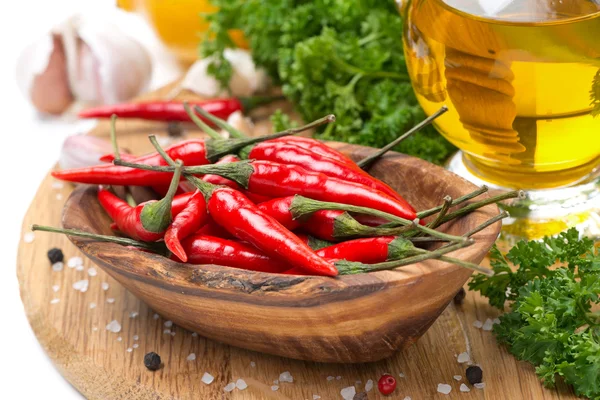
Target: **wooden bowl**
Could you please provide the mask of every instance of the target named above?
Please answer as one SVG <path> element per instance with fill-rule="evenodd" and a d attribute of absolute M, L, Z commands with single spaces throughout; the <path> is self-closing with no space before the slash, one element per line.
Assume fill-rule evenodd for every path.
<path fill-rule="evenodd" d="M 433 260 L 390 271 L 386 271 L 335 278 L 294 276 L 255 272 L 213 265 L 191 265 L 178 263 L 160 256 L 128 249 L 119 245 L 72 237 L 72 242 L 94 262 L 157 312 L 179 325 L 209 338 L 232 345 L 261 352 L 298 359 L 325 362 L 355 363 L 381 360 L 412 344 L 426 331 L 469 278 L 471 271 L 457 266 Z M 474 190 L 475 186 L 452 173 L 422 160 L 392 152 L 372 167 L 371 173 L 396 189 L 419 210 L 434 207 L 446 194 L 456 198 Z M 63 215 L 63 227 L 111 235 L 109 218 L 96 199 L 96 189 L 82 186 L 76 189 L 66 203 Z M 475 235 L 476 244 L 452 253 L 453 257 L 477 263 L 481 261 L 498 236 L 501 224 L 497 223 Z M 442 226 L 445 231 L 457 235 L 463 234 L 498 213 L 497 206 L 491 205 Z M 374 149 L 332 142 L 331 145 L 357 160 L 366 157 Z"/>

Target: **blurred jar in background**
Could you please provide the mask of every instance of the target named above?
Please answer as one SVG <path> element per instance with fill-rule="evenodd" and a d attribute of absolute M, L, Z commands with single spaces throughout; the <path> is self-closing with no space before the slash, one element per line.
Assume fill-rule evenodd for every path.
<path fill-rule="evenodd" d="M 208 30 L 209 24 L 200 14 L 213 13 L 218 9 L 211 4 L 209 0 L 117 0 L 117 5 L 121 8 L 128 11 L 134 11 L 142 13 L 152 26 L 157 35 L 169 50 L 173 52 L 182 64 L 191 65 L 198 57 L 198 46 L 204 33 Z M 230 31 L 231 38 L 237 46 L 246 49 L 248 45 L 243 36 L 242 31 Z"/>

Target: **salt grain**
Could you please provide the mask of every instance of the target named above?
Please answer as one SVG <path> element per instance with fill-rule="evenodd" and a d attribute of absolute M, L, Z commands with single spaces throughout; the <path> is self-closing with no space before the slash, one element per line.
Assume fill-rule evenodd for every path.
<path fill-rule="evenodd" d="M 240 390 L 245 390 L 248 386 L 246 382 L 242 379 L 241 378 L 237 380 L 235 384 L 236 388 Z"/>
<path fill-rule="evenodd" d="M 130 353 L 134 350 L 131 348 L 127 348 L 127 350 L 126 351 Z"/>
<path fill-rule="evenodd" d="M 403 400 L 412 400 L 410 396 L 406 396 Z"/>
<path fill-rule="evenodd" d="M 97 330 L 98 332 L 98 328 L 94 326 L 92 329 L 92 331 L 96 332 Z"/>
<path fill-rule="evenodd" d="M 164 326 L 168 328 L 172 327 L 173 323 L 173 322 L 169 320 L 165 322 L 164 325 Z"/>
<path fill-rule="evenodd" d="M 56 194 L 56 198 L 57 200 L 61 200 L 63 199 L 63 195 L 61 193 L 57 193 L 59 194 Z"/>
<path fill-rule="evenodd" d="M 462 378 L 462 376 L 460 375 L 454 375 L 454 379 L 457 381 L 460 381 Z"/>
<path fill-rule="evenodd" d="M 55 298 L 51 300 L 50 303 L 51 304 L 55 304 L 59 303 L 60 299 L 56 298 Z"/>
<path fill-rule="evenodd" d="M 75 270 L 78 271 L 82 271 L 84 270 L 84 266 L 83 265 L 79 265 L 75 267 Z"/>
<path fill-rule="evenodd" d="M 107 291 L 109 288 L 109 284 L 107 282 L 103 282 L 101 285 L 101 288 L 105 291 Z"/>
<path fill-rule="evenodd" d="M 58 285 L 54 285 L 53 284 L 52 289 L 54 292 L 58 292 L 60 288 L 60 286 Z"/>
<path fill-rule="evenodd" d="M 106 301 L 107 303 L 111 304 L 115 303 L 115 299 L 113 298 L 107 298 Z"/>
<path fill-rule="evenodd" d="M 341 389 L 340 393 L 344 400 L 352 400 L 354 397 L 356 393 L 356 389 L 354 386 L 350 386 L 342 389 Z"/>
<path fill-rule="evenodd" d="M 501 322 L 499 318 L 495 318 L 492 322 L 494 323 L 492 324 L 500 324 Z"/>
<path fill-rule="evenodd" d="M 199 336 L 198 335 L 196 332 L 193 332 L 191 336 L 195 338 Z"/>
<path fill-rule="evenodd" d="M 163 334 L 171 334 L 171 330 L 169 329 L 165 329 L 163 332 Z"/>
<path fill-rule="evenodd" d="M 313 400 L 316 400 L 321 399 L 321 396 L 313 394 Z"/>
<path fill-rule="evenodd" d="M 74 268 L 78 266 L 83 265 L 83 260 L 81 257 L 75 256 L 69 259 L 67 264 L 69 268 Z"/>
<path fill-rule="evenodd" d="M 437 392 L 448 395 L 451 392 L 452 388 L 450 385 L 446 384 L 438 384 L 437 388 Z"/>
<path fill-rule="evenodd" d="M 23 240 L 26 243 L 31 243 L 33 242 L 35 238 L 35 234 L 33 232 L 29 232 L 25 234 L 24 233 Z"/>
<path fill-rule="evenodd" d="M 279 377 L 279 381 L 282 382 L 287 382 L 291 383 L 293 382 L 293 378 L 289 371 L 284 371 L 286 372 L 281 373 Z"/>
<path fill-rule="evenodd" d="M 122 337 L 119 336 L 119 338 L 118 336 L 116 340 L 120 342 L 122 341 Z"/>
<path fill-rule="evenodd" d="M 252 362 L 251 360 L 250 365 L 252 368 L 255 368 L 256 364 L 253 360 Z"/>
<path fill-rule="evenodd" d="M 201 380 L 204 384 L 208 385 L 212 383 L 214 380 L 214 376 L 213 376 L 207 372 L 205 372 L 202 377 Z"/>
<path fill-rule="evenodd" d="M 195 353 L 192 353 L 187 356 L 187 361 L 193 361 L 197 358 L 196 357 Z"/>
<path fill-rule="evenodd" d="M 87 272 L 90 277 L 93 277 L 97 275 L 97 270 L 95 268 L 91 267 L 92 268 L 89 268 Z"/>
<path fill-rule="evenodd" d="M 64 263 L 62 262 L 57 262 L 53 264 L 52 265 L 52 270 L 56 272 L 58 272 L 62 271 L 64 267 Z"/>
<path fill-rule="evenodd" d="M 403 373 L 399 373 L 398 377 L 399 376 L 401 378 L 405 378 L 405 374 Z"/>
<path fill-rule="evenodd" d="M 336 379 L 337 380 L 341 380 L 341 376 L 337 376 Z"/>
<path fill-rule="evenodd" d="M 173 332 L 172 330 L 171 335 L 173 338 L 176 334 L 176 332 L 174 331 Z"/>
<path fill-rule="evenodd" d="M 491 331 L 493 328 L 493 322 L 492 320 L 488 318 L 483 325 L 482 328 L 485 331 Z"/>
<path fill-rule="evenodd" d="M 364 388 L 366 392 L 368 392 L 372 390 L 374 385 L 373 380 L 369 379 L 366 383 Z"/>
<path fill-rule="evenodd" d="M 135 349 L 139 348 L 139 344 L 137 343 L 136 343 L 132 345 L 133 349 Z"/>
<path fill-rule="evenodd" d="M 54 181 L 52 184 L 52 188 L 55 189 L 61 189 L 65 186 L 64 185 L 62 182 L 58 181 Z"/>
<path fill-rule="evenodd" d="M 327 381 L 331 381 L 335 379 L 336 378 L 332 376 L 328 376 L 327 379 Z"/>
<path fill-rule="evenodd" d="M 473 385 L 474 387 L 478 389 L 482 389 L 485 388 L 485 383 L 483 382 L 479 383 L 477 383 Z"/>
<path fill-rule="evenodd" d="M 470 357 L 468 353 L 466 352 L 462 352 L 464 353 L 460 353 L 457 358 L 458 363 L 465 363 L 470 361 Z"/>
<path fill-rule="evenodd" d="M 482 328 L 483 324 L 481 321 L 477 320 L 475 321 L 474 321 L 473 325 L 474 327 L 479 329 Z"/>
<path fill-rule="evenodd" d="M 133 338 L 134 342 L 135 341 L 139 340 L 139 336 L 138 335 L 134 335 Z"/>
<path fill-rule="evenodd" d="M 272 382 L 276 385 L 278 385 L 279 384 L 279 380 L 277 379 Z"/>
<path fill-rule="evenodd" d="M 73 284 L 73 289 L 77 290 L 83 293 L 87 291 L 89 286 L 89 281 L 87 280 L 81 280 L 74 283 Z"/>
<path fill-rule="evenodd" d="M 107 324 L 105 329 L 114 333 L 117 333 L 121 331 L 121 325 L 118 321 L 114 320 Z"/>
<path fill-rule="evenodd" d="M 89 304 L 89 308 L 91 309 L 95 309 L 97 305 L 95 304 L 97 303 L 92 302 Z"/>
<path fill-rule="evenodd" d="M 159 314 L 156 314 L 156 312 L 153 316 L 154 321 L 155 320 L 158 320 L 160 318 Z"/>
<path fill-rule="evenodd" d="M 470 388 L 465 384 L 463 382 L 460 386 L 460 391 L 463 392 L 470 392 Z"/>
<path fill-rule="evenodd" d="M 130 318 L 135 318 L 140 314 L 136 311 L 130 313 Z"/>
<path fill-rule="evenodd" d="M 231 382 L 224 387 L 224 391 L 226 392 L 230 392 L 234 390 L 236 386 L 237 385 L 233 382 Z"/>
<path fill-rule="evenodd" d="M 273 391 L 277 391 L 279 388 L 279 386 L 277 385 L 273 385 L 272 387 L 271 385 L 271 390 Z"/>

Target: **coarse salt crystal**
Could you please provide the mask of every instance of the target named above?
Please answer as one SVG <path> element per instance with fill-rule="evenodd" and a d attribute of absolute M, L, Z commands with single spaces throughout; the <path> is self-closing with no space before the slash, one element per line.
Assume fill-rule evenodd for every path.
<path fill-rule="evenodd" d="M 67 264 L 69 268 L 74 268 L 83 264 L 83 260 L 82 258 L 78 256 L 74 256 L 69 259 Z"/>
<path fill-rule="evenodd" d="M 245 390 L 248 386 L 246 382 L 242 379 L 241 378 L 236 381 L 235 385 L 238 390 Z"/>
<path fill-rule="evenodd" d="M 316 400 L 321 399 L 321 396 L 313 394 L 313 400 Z"/>
<path fill-rule="evenodd" d="M 286 372 L 281 373 L 279 377 L 279 381 L 282 382 L 287 382 L 291 383 L 293 382 L 293 378 L 289 371 L 284 371 Z"/>
<path fill-rule="evenodd" d="M 58 285 L 54 285 L 53 284 L 52 289 L 54 292 L 58 292 L 60 288 L 60 286 Z"/>
<path fill-rule="evenodd" d="M 23 240 L 26 243 L 31 243 L 33 242 L 35 238 L 35 234 L 33 232 L 29 232 L 25 234 L 24 233 Z"/>
<path fill-rule="evenodd" d="M 456 381 L 460 381 L 462 378 L 462 376 L 460 375 L 455 375 L 453 376 Z"/>
<path fill-rule="evenodd" d="M 199 336 L 198 335 L 196 332 L 193 332 L 191 336 L 195 338 Z"/>
<path fill-rule="evenodd" d="M 156 312 L 153 316 L 154 321 L 155 320 L 158 320 L 160 318 L 159 314 L 156 314 Z"/>
<path fill-rule="evenodd" d="M 354 386 L 351 386 L 341 389 L 340 393 L 343 399 L 346 400 L 352 400 L 354 397 L 356 393 L 356 389 Z"/>
<path fill-rule="evenodd" d="M 493 322 L 492 320 L 488 318 L 483 325 L 482 328 L 485 331 L 491 331 L 493 328 Z"/>
<path fill-rule="evenodd" d="M 75 267 L 75 270 L 78 271 L 82 271 L 84 270 L 84 266 L 83 265 L 79 265 Z"/>
<path fill-rule="evenodd" d="M 370 379 L 366 382 L 365 387 L 365 392 L 368 392 L 372 390 L 374 385 L 373 380 Z"/>
<path fill-rule="evenodd" d="M 95 304 L 97 303 L 92 302 L 89 304 L 89 308 L 91 309 L 95 309 L 97 305 Z"/>
<path fill-rule="evenodd" d="M 98 332 L 98 328 L 94 326 L 92 329 L 92 331 L 96 332 L 97 330 Z"/>
<path fill-rule="evenodd" d="M 277 391 L 279 388 L 279 386 L 277 385 L 273 385 L 272 387 L 271 385 L 271 390 L 273 391 Z"/>
<path fill-rule="evenodd" d="M 56 194 L 56 198 L 57 200 L 61 200 L 63 199 L 63 195 L 61 193 L 57 193 L 59 194 Z"/>
<path fill-rule="evenodd" d="M 234 390 L 236 386 L 237 385 L 233 382 L 231 382 L 224 387 L 224 391 L 226 392 L 230 392 Z"/>
<path fill-rule="evenodd" d="M 133 338 L 134 342 L 135 341 L 139 340 L 139 336 L 138 335 L 134 335 Z"/>
<path fill-rule="evenodd" d="M 401 378 L 405 378 L 405 374 L 403 373 L 399 373 L 398 377 L 399 376 Z"/>
<path fill-rule="evenodd" d="M 327 379 L 327 381 L 331 381 L 335 379 L 336 378 L 332 376 L 328 376 Z"/>
<path fill-rule="evenodd" d="M 120 335 L 119 338 L 118 336 L 116 340 L 120 342 L 122 341 L 122 337 Z"/>
<path fill-rule="evenodd" d="M 460 391 L 463 392 L 470 392 L 470 388 L 465 384 L 463 382 L 460 386 Z"/>
<path fill-rule="evenodd" d="M 92 268 L 89 268 L 87 272 L 90 277 L 93 277 L 97 275 L 97 271 L 94 267 L 90 267 Z"/>
<path fill-rule="evenodd" d="M 140 314 L 136 311 L 130 313 L 130 318 L 135 318 Z"/>
<path fill-rule="evenodd" d="M 176 334 L 176 332 L 174 331 L 173 332 L 172 330 L 171 335 L 173 338 Z"/>
<path fill-rule="evenodd" d="M 121 331 L 121 325 L 118 321 L 114 320 L 107 324 L 105 329 L 114 333 L 117 333 Z"/>
<path fill-rule="evenodd" d="M 441 384 L 440 382 L 437 387 L 437 392 L 448 395 L 451 392 L 452 388 L 450 385 L 446 384 Z"/>
<path fill-rule="evenodd" d="M 55 189 L 61 189 L 65 186 L 64 185 L 62 182 L 58 181 L 54 181 L 52 184 L 52 188 Z"/>
<path fill-rule="evenodd" d="M 403 400 L 412 400 L 410 396 L 406 396 Z"/>
<path fill-rule="evenodd" d="M 336 376 L 336 380 L 341 380 L 341 376 Z"/>
<path fill-rule="evenodd" d="M 475 383 L 473 386 L 478 389 L 482 389 L 485 388 L 485 383 L 483 382 L 479 383 Z"/>
<path fill-rule="evenodd" d="M 474 327 L 479 329 L 482 328 L 483 324 L 481 321 L 477 320 L 473 322 L 473 325 Z"/>
<path fill-rule="evenodd" d="M 193 361 L 197 358 L 196 357 L 195 353 L 192 353 L 187 356 L 187 361 Z"/>
<path fill-rule="evenodd" d="M 133 349 L 139 348 L 139 344 L 137 343 L 136 343 L 132 345 Z"/>
<path fill-rule="evenodd" d="M 168 328 L 172 327 L 173 323 L 173 322 L 169 320 L 165 322 L 164 325 L 164 326 Z"/>
<path fill-rule="evenodd" d="M 279 380 L 277 379 L 272 382 L 276 385 L 278 385 L 279 384 Z"/>
<path fill-rule="evenodd" d="M 64 267 L 64 263 L 62 262 L 57 262 L 53 264 L 52 265 L 52 270 L 56 272 L 58 272 L 62 271 Z"/>
<path fill-rule="evenodd" d="M 171 330 L 169 329 L 165 329 L 163 332 L 163 334 L 171 334 Z"/>
<path fill-rule="evenodd" d="M 107 291 L 109 288 L 109 284 L 106 282 L 102 282 L 101 287 L 104 291 Z"/>
<path fill-rule="evenodd" d="M 201 380 L 204 384 L 208 385 L 212 383 L 214 380 L 214 376 L 213 376 L 207 372 L 205 372 L 202 377 Z"/>
<path fill-rule="evenodd" d="M 51 304 L 55 304 L 59 303 L 60 299 L 56 298 L 55 298 L 51 300 L 50 303 Z"/>
<path fill-rule="evenodd" d="M 131 348 L 127 348 L 127 350 L 126 351 L 130 353 L 134 350 Z"/>
<path fill-rule="evenodd" d="M 355 386 L 358 386 L 362 384 L 362 381 L 358 380 L 356 381 L 355 382 Z"/>
<path fill-rule="evenodd" d="M 74 283 L 73 284 L 73 289 L 77 290 L 83 293 L 87 291 L 89 286 L 89 281 L 87 280 L 81 280 Z"/>
<path fill-rule="evenodd" d="M 107 298 L 106 301 L 107 303 L 111 304 L 115 303 L 115 299 L 113 298 Z"/>
<path fill-rule="evenodd" d="M 495 318 L 492 322 L 494 323 L 492 324 L 500 324 L 501 322 L 499 318 Z"/>
<path fill-rule="evenodd" d="M 469 362 L 470 358 L 469 354 L 467 352 L 463 352 L 458 355 L 457 360 L 458 363 L 464 363 Z"/>
<path fill-rule="evenodd" d="M 253 360 L 252 362 L 251 360 L 250 365 L 252 368 L 255 368 L 256 364 Z"/>

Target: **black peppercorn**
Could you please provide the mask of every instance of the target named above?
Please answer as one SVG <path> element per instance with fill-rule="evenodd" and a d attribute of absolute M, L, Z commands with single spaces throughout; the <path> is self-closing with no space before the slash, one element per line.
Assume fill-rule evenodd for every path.
<path fill-rule="evenodd" d="M 153 352 L 148 352 L 144 357 L 144 364 L 148 370 L 155 371 L 161 368 L 161 358 L 157 353 Z"/>
<path fill-rule="evenodd" d="M 182 135 L 183 131 L 181 124 L 178 122 L 169 122 L 167 128 L 167 132 L 170 137 L 179 137 Z"/>
<path fill-rule="evenodd" d="M 456 294 L 454 298 L 454 303 L 457 305 L 461 305 L 466 296 L 466 290 L 465 292 L 464 288 L 461 288 Z"/>
<path fill-rule="evenodd" d="M 475 385 L 473 384 L 481 383 L 482 381 L 482 374 L 483 376 L 482 369 L 478 366 L 469 366 L 466 370 L 466 377 L 470 384 Z"/>
<path fill-rule="evenodd" d="M 54 264 L 58 262 L 63 262 L 64 258 L 64 255 L 61 249 L 57 248 L 53 248 L 49 250 L 48 249 L 47 255 L 49 260 L 51 264 Z"/>

